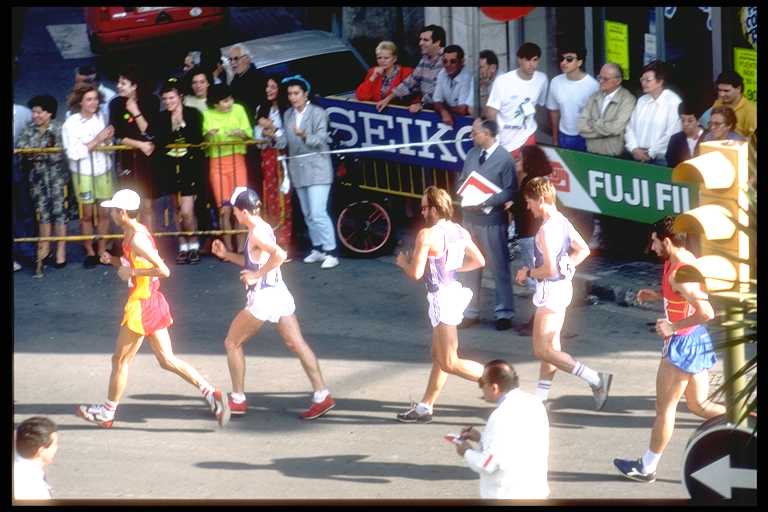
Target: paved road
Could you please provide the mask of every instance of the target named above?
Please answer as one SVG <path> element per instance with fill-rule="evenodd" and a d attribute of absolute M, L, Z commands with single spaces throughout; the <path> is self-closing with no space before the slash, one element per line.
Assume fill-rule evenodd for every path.
<path fill-rule="evenodd" d="M 37 280 L 25 272 L 14 274 L 14 422 L 39 413 L 55 419 L 62 431 L 61 449 L 49 473 L 57 498 L 101 498 L 280 499 L 293 498 L 476 498 L 478 480 L 441 436 L 469 424 L 481 425 L 491 410 L 474 384 L 451 377 L 437 405 L 433 424 L 407 425 L 394 422 L 394 415 L 422 394 L 429 368 L 429 330 L 423 286 L 405 278 L 389 256 L 372 260 L 343 259 L 341 267 L 327 271 L 295 261 L 286 265 L 284 275 L 294 293 L 304 334 L 315 349 L 338 405 L 331 414 L 307 424 L 296 417 L 309 401 L 309 385 L 297 362 L 282 345 L 273 327 L 267 327 L 249 343 L 246 388 L 252 410 L 220 431 L 193 388 L 159 367 L 147 347 L 143 347 L 133 365 L 127 390 L 112 431 L 93 427 L 72 414 L 75 403 L 102 401 L 105 395 L 111 354 L 126 290 L 113 271 L 104 267 L 88 271 L 75 264 Z M 685 442 L 701 421 L 681 406 L 675 435 L 660 465 L 657 482 L 648 486 L 628 481 L 615 474 L 611 458 L 638 456 L 645 450 L 654 414 L 654 380 L 660 342 L 645 326 L 657 312 L 602 303 L 596 306 L 572 308 L 565 331 L 575 335 L 564 340 L 565 348 L 591 367 L 616 373 L 611 397 L 603 412 L 594 412 L 588 386 L 570 375 L 557 375 L 552 391 L 550 477 L 552 499 L 687 498 L 679 477 Z M 164 284 L 176 322 L 172 330 L 176 351 L 219 385 L 231 390 L 222 343 L 227 325 L 244 300 L 234 267 L 206 257 L 199 266 L 172 267 L 173 275 Z M 523 390 L 534 390 L 538 366 L 531 356 L 530 340 L 508 332 L 496 332 L 490 321 L 461 333 L 461 353 L 480 362 L 503 357 L 518 367 Z M 526 319 L 532 308 L 527 298 L 517 296 L 520 317 Z"/>

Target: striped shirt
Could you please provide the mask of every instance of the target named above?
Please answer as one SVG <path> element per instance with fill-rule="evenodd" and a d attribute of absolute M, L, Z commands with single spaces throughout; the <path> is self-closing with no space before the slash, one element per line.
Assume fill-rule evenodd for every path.
<path fill-rule="evenodd" d="M 411 94 L 421 94 L 421 103 L 426 106 L 431 105 L 434 101 L 432 97 L 436 86 L 438 73 L 443 69 L 442 52 L 431 59 L 427 54 L 423 56 L 414 69 L 413 73 L 401 82 L 393 92 L 395 96 L 399 98 Z"/>

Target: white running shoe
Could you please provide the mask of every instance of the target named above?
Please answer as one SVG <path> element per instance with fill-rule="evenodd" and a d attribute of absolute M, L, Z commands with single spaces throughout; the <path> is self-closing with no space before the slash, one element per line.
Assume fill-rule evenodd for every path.
<path fill-rule="evenodd" d="M 304 263 L 309 263 L 324 262 L 327 256 L 326 253 L 313 249 L 308 256 L 303 259 Z"/>
<path fill-rule="evenodd" d="M 14 260 L 13 263 L 13 271 L 16 272 L 22 269 L 22 267 L 19 263 Z"/>
<path fill-rule="evenodd" d="M 324 269 L 328 269 L 333 268 L 339 265 L 340 263 L 339 259 L 332 255 L 327 255 L 322 264 L 321 263 L 321 268 Z"/>

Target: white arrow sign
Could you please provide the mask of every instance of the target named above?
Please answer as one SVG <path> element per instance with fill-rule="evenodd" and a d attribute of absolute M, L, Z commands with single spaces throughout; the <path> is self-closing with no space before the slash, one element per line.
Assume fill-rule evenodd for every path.
<path fill-rule="evenodd" d="M 757 471 L 752 469 L 731 468 L 730 455 L 726 455 L 720 459 L 694 472 L 690 476 L 727 499 L 732 499 L 732 488 L 736 487 L 740 488 L 753 489 L 757 489 Z"/>

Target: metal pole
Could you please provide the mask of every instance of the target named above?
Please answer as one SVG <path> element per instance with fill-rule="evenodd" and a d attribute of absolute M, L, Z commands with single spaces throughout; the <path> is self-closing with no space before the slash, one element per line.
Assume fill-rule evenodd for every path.
<path fill-rule="evenodd" d="M 727 321 L 724 325 L 726 342 L 730 344 L 725 351 L 723 365 L 724 376 L 727 382 L 725 391 L 726 397 L 727 415 L 730 422 L 735 425 L 745 412 L 746 408 L 746 397 L 737 397 L 745 389 L 745 375 L 740 376 L 737 380 L 732 378 L 745 364 L 745 345 L 736 341 L 744 338 L 744 309 L 742 304 L 727 306 Z"/>

